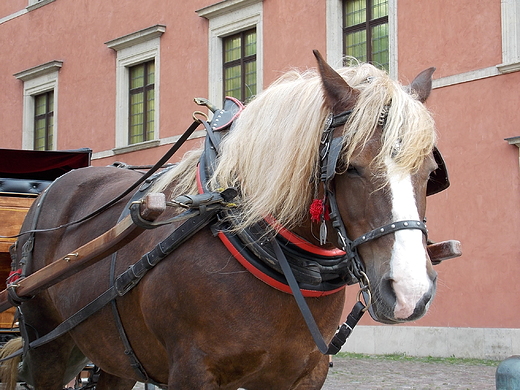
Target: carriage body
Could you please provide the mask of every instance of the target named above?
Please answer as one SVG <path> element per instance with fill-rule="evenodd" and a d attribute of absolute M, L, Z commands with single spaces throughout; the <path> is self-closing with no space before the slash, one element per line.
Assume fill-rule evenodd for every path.
<path fill-rule="evenodd" d="M 0 149 L 0 290 L 4 290 L 6 286 L 6 281 L 11 271 L 11 262 L 10 249 L 17 239 L 8 237 L 18 234 L 29 209 L 39 194 L 43 191 L 58 177 L 73 169 L 90 166 L 91 149 L 83 149 L 75 151 L 36 151 L 5 149 Z M 14 307 L 0 313 L 0 345 L 19 333 L 14 319 L 15 309 Z"/>

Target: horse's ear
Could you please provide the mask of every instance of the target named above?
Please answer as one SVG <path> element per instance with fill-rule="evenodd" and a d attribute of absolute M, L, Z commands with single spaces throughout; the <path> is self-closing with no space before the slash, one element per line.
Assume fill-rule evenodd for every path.
<path fill-rule="evenodd" d="M 331 67 L 326 62 L 318 50 L 312 50 L 318 62 L 318 67 L 322 81 L 326 103 L 335 115 L 346 110 L 350 109 L 354 106 L 358 93 L 359 92 L 349 86 L 347 82 Z"/>
<path fill-rule="evenodd" d="M 418 100 L 424 103 L 430 94 L 432 87 L 432 75 L 436 69 L 435 67 L 431 67 L 418 74 L 409 87 L 412 93 L 417 94 Z"/>

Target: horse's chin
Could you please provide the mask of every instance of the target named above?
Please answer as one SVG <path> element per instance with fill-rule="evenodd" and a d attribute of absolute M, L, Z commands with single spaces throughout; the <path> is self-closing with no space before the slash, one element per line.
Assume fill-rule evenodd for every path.
<path fill-rule="evenodd" d="M 377 304 L 373 304 L 368 308 L 368 312 L 372 318 L 374 320 L 381 323 L 391 325 L 400 324 L 412 321 L 418 320 L 426 314 L 428 307 L 420 310 L 416 309 L 412 315 L 406 318 L 397 318 L 393 315 L 394 311 L 393 307 L 384 308 Z"/>

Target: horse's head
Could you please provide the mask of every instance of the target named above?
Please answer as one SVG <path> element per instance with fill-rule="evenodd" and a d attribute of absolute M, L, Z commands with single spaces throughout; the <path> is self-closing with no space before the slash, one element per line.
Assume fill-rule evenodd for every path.
<path fill-rule="evenodd" d="M 372 301 L 370 313 L 378 321 L 392 323 L 417 319 L 425 313 L 434 295 L 436 287 L 436 275 L 426 250 L 427 232 L 424 224 L 428 177 L 437 167 L 432 151 L 435 140 L 433 121 L 423 105 L 431 90 L 431 77 L 434 67 L 424 71 L 414 80 L 409 88 L 403 88 L 383 75 L 367 75 L 363 81 L 357 76 L 341 75 L 326 64 L 316 51 L 324 92 L 325 104 L 338 123 L 328 127 L 332 134 L 327 142 L 340 138 L 342 151 L 335 156 L 322 156 L 322 172 L 329 171 L 328 176 L 321 177 L 324 187 L 323 193 L 329 193 L 340 216 L 332 223 L 343 224 L 343 236 L 340 228 L 338 238 L 334 229 L 329 228 L 327 240 L 358 257 L 370 282 Z M 352 80 L 353 87 L 344 79 Z"/>
<path fill-rule="evenodd" d="M 371 314 L 379 321 L 392 323 L 415 319 L 423 315 L 434 294 L 436 277 L 426 251 L 425 200 L 429 175 L 436 166 L 432 153 L 435 141 L 434 121 L 422 103 L 430 92 L 432 69 L 424 72 L 413 82 L 408 91 L 383 72 L 368 64 L 333 71 L 318 54 L 319 71 L 289 72 L 255 97 L 246 107 L 222 143 L 218 163 L 210 183 L 212 188 L 239 187 L 242 224 L 238 228 L 250 226 L 267 216 L 273 216 L 279 223 L 312 243 L 345 249 L 352 260 L 354 277 L 366 282 L 363 272 L 368 276 L 372 297 Z M 309 215 L 309 206 L 314 206 L 313 198 L 331 207 L 330 221 L 323 211 L 320 215 Z M 310 208 L 324 210 L 328 207 Z"/>

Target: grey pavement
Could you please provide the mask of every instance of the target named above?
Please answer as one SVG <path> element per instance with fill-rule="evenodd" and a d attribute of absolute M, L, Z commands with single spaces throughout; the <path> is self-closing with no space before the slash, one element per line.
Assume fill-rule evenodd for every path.
<path fill-rule="evenodd" d="M 333 357 L 333 366 L 330 370 L 326 381 L 323 390 L 434 390 L 440 389 L 445 390 L 463 389 L 478 390 L 495 390 L 495 373 L 498 362 L 484 362 L 464 360 L 454 360 L 428 361 L 424 359 L 413 359 L 394 357 L 378 357 L 364 356 L 360 357 L 344 356 Z M 138 384 L 133 390 L 144 390 L 144 384 Z"/>

